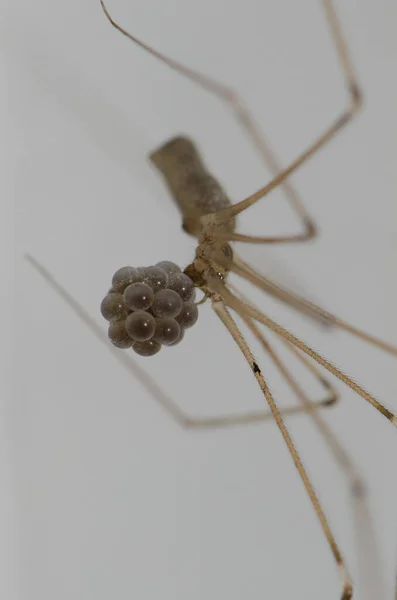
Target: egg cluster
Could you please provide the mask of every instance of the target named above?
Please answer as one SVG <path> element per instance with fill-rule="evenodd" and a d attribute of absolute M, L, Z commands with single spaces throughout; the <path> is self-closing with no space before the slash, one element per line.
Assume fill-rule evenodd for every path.
<path fill-rule="evenodd" d="M 151 356 L 157 353 L 163 345 L 170 346 L 178 344 L 183 338 L 185 329 L 194 325 L 198 317 L 198 310 L 195 302 L 195 287 L 193 282 L 174 262 L 162 261 L 153 266 L 137 268 L 128 266 L 120 269 L 113 275 L 111 288 L 101 304 L 101 312 L 104 318 L 110 322 L 108 332 L 109 339 L 117 348 L 131 348 L 142 356 Z"/>

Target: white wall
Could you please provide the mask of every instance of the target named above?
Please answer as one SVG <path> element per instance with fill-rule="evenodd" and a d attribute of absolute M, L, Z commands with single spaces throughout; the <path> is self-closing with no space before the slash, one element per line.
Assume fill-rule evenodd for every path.
<path fill-rule="evenodd" d="M 25 0 L 9 5 L 3 25 L 9 84 L 5 192 L 15 203 L 16 296 L 10 337 L 15 341 L 15 384 L 3 411 L 4 470 L 7 538 L 5 584 L 18 600 L 159 598 L 188 599 L 338 598 L 340 586 L 331 555 L 277 429 L 273 424 L 216 433 L 187 433 L 180 430 L 22 258 L 26 251 L 41 261 L 105 329 L 98 308 L 114 271 L 125 263 L 138 266 L 169 258 L 185 266 L 192 258 L 195 243 L 180 230 L 180 220 L 160 178 L 147 162 L 147 153 L 169 136 L 183 131 L 197 140 L 211 168 L 236 202 L 262 185 L 270 177 L 227 111 L 217 102 L 181 79 L 118 35 L 105 20 L 98 2 Z M 396 138 L 393 123 L 397 90 L 393 72 L 395 17 L 392 1 L 337 3 L 365 96 L 365 109 L 358 119 L 293 178 L 322 232 L 314 245 L 242 249 L 245 257 L 272 276 L 357 325 L 391 342 L 397 340 L 395 268 L 396 250 L 395 166 Z M 285 163 L 306 147 L 344 107 L 347 96 L 319 2 L 254 1 L 233 4 L 224 0 L 193 2 L 178 0 L 109 0 L 109 9 L 122 25 L 168 54 L 239 89 Z M 208 305 L 183 345 L 148 359 L 137 359 L 184 409 L 200 416 L 262 407 L 263 400 L 244 362 Z M 357 462 L 368 484 L 384 580 L 375 597 L 391 600 L 395 574 L 397 534 L 396 430 L 361 399 L 338 383 L 343 400 L 327 419 Z M 295 331 L 397 412 L 395 365 L 393 358 L 341 332 L 325 332 L 287 309 L 255 294 L 264 311 Z M 357 583 L 359 576 L 347 487 L 319 436 L 303 417 L 288 422 Z M 298 225 L 278 191 L 241 217 L 241 229 L 259 234 L 293 231 Z M 283 407 L 293 398 L 263 356 L 257 353 L 277 399 Z M 356 597 L 370 599 L 368 588 Z"/>

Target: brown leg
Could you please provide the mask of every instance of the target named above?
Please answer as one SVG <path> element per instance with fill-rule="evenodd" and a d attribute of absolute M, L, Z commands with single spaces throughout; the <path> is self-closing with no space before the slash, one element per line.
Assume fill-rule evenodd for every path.
<path fill-rule="evenodd" d="M 172 59 L 159 52 L 132 35 L 114 21 L 110 15 L 103 1 L 101 0 L 103 10 L 110 23 L 122 34 L 156 58 L 180 74 L 216 96 L 230 106 L 236 119 L 242 126 L 256 148 L 260 153 L 272 172 L 274 179 L 247 199 L 217 213 L 217 222 L 221 223 L 249 207 L 276 187 L 281 185 L 288 201 L 303 223 L 304 231 L 298 234 L 279 238 L 248 236 L 236 233 L 229 234 L 217 232 L 215 236 L 226 240 L 259 243 L 303 242 L 311 239 L 316 236 L 317 231 L 314 223 L 297 192 L 290 182 L 285 180 L 301 165 L 321 148 L 356 115 L 362 104 L 362 96 L 354 72 L 332 0 L 323 0 L 326 17 L 328 21 L 331 33 L 342 68 L 350 100 L 349 106 L 323 134 L 302 154 L 286 169 L 282 168 L 275 154 L 261 133 L 251 114 L 235 91 L 211 78 Z"/>
<path fill-rule="evenodd" d="M 250 317 L 263 324 L 278 335 L 286 340 L 310 357 L 358 394 L 390 421 L 397 428 L 397 416 L 378 401 L 376 400 L 374 396 L 367 392 L 358 384 L 318 353 L 301 340 L 266 316 L 249 303 L 243 302 L 236 297 L 217 277 L 209 277 L 208 284 L 214 292 L 221 295 L 226 305 L 234 310 L 243 318 Z"/>
<path fill-rule="evenodd" d="M 225 256 L 217 253 L 216 260 L 221 264 L 262 290 L 285 303 L 295 309 L 316 319 L 325 324 L 338 327 L 363 340 L 393 355 L 397 356 L 397 347 L 383 341 L 355 327 L 311 302 L 283 288 L 271 280 L 257 273 L 254 269 L 234 253 L 233 261 L 226 261 Z"/>
<path fill-rule="evenodd" d="M 241 415 L 219 416 L 204 418 L 188 417 L 188 426 L 194 428 L 207 429 L 209 428 L 214 429 L 239 425 L 244 425 L 272 420 L 273 416 L 271 411 L 245 413 Z M 318 370 L 300 355 L 297 356 L 313 374 L 326 391 L 326 397 L 319 401 L 312 401 L 308 399 L 306 403 L 301 406 L 293 406 L 286 408 L 281 411 L 283 418 L 294 415 L 304 413 L 311 413 L 321 408 L 334 406 L 339 397 L 335 389 L 328 380 L 321 375 Z M 251 320 L 251 328 L 258 331 L 258 336 L 263 348 L 271 358 L 274 363 L 291 388 L 297 395 L 300 398 L 301 391 L 290 372 L 261 333 L 257 329 L 253 321 Z"/>
<path fill-rule="evenodd" d="M 30 255 L 26 253 L 25 258 L 30 264 L 45 280 L 52 288 L 73 311 L 77 316 L 107 348 L 121 364 L 125 368 L 132 374 L 160 406 L 180 427 L 196 429 L 213 429 L 245 425 L 273 420 L 273 414 L 269 411 L 253 411 L 238 415 L 231 415 L 197 418 L 186 413 L 161 389 L 153 378 L 135 361 L 131 355 L 113 346 L 109 341 L 108 337 L 104 331 L 81 305 L 52 275 L 49 271 Z M 314 403 L 316 407 L 328 407 L 334 404 L 336 398 L 333 390 L 323 382 L 327 395 L 322 399 Z M 288 416 L 306 412 L 306 407 L 292 406 L 284 410 L 284 415 Z"/>
<path fill-rule="evenodd" d="M 45 280 L 50 286 L 72 310 L 76 315 L 91 331 L 98 340 L 105 345 L 108 349 L 122 365 L 125 368 L 135 377 L 146 391 L 152 396 L 165 412 L 180 424 L 184 424 L 186 417 L 182 410 L 178 407 L 170 397 L 166 395 L 151 376 L 131 357 L 111 344 L 107 335 L 103 330 L 75 298 L 53 277 L 51 273 L 32 256 L 25 253 L 25 258 L 29 263 Z"/>
<path fill-rule="evenodd" d="M 318 518 L 340 573 L 343 586 L 341 600 L 349 600 L 352 596 L 353 589 L 351 580 L 345 563 L 317 496 L 290 435 L 286 425 L 271 393 L 263 375 L 248 346 L 220 296 L 214 295 L 212 302 L 213 308 L 224 324 L 239 347 L 250 367 L 260 387 L 283 437 L 309 497 L 315 512 Z M 239 314 L 249 327 L 251 319 L 241 312 Z"/>
<path fill-rule="evenodd" d="M 309 306 L 304 305 L 291 295 L 288 291 L 277 284 L 272 280 L 266 277 L 257 271 L 249 264 L 241 259 L 233 249 L 233 260 L 225 262 L 224 256 L 220 258 L 224 267 L 240 276 L 271 296 L 291 307 L 314 320 L 319 324 L 329 328 L 335 324 L 332 319 L 330 314 L 322 310 L 315 311 Z M 228 284 L 229 288 L 235 291 L 232 285 Z"/>
<path fill-rule="evenodd" d="M 326 422 L 316 410 L 311 413 L 316 425 L 345 476 L 350 490 L 350 498 L 355 534 L 355 542 L 358 561 L 360 588 L 363 594 L 362 599 L 371 600 L 384 597 L 384 584 L 381 559 L 369 503 L 367 488 L 359 472 L 349 456 Z M 318 372 L 316 368 L 304 354 L 285 340 L 280 338 L 285 345 L 310 371 Z"/>
<path fill-rule="evenodd" d="M 366 486 L 356 466 L 339 440 L 330 427 L 310 400 L 296 380 L 272 349 L 275 355 L 282 366 L 286 379 L 308 413 L 346 479 L 350 493 L 351 506 L 356 545 L 356 552 L 358 559 L 360 581 L 365 599 L 384 598 L 384 588 L 380 558 L 373 522 L 369 505 Z M 316 375 L 316 377 L 321 378 L 315 366 L 310 363 L 308 358 L 301 354 L 296 348 L 286 341 L 282 340 L 290 351 L 302 362 L 304 366 Z M 247 318 L 246 323 L 262 345 L 267 349 L 270 345 L 252 319 Z"/>
<path fill-rule="evenodd" d="M 167 396 L 151 377 L 130 356 L 111 345 L 105 333 L 83 308 L 53 277 L 37 260 L 28 254 L 24 256 L 31 265 L 69 306 L 78 317 L 107 348 L 116 358 L 141 384 L 152 396 L 165 412 L 182 428 L 204 429 L 243 425 L 273 419 L 275 414 L 271 411 L 255 412 L 238 415 L 197 419 L 191 417 L 181 410 L 173 400 Z M 288 343 L 286 344 L 319 380 L 329 393 L 328 397 L 319 402 L 313 402 L 306 398 L 303 391 L 295 381 L 285 366 L 262 335 L 265 348 L 302 402 L 302 406 L 292 407 L 282 412 L 284 416 L 300 413 L 309 413 L 317 423 L 320 419 L 317 408 L 334 404 L 337 399 L 335 391 L 330 384 L 304 356 Z M 354 488 L 358 503 L 365 515 L 368 511 L 365 502 L 365 491 L 357 473 L 343 450 L 338 447 L 338 442 L 333 440 L 332 434 L 322 433 L 336 458 L 350 480 L 352 491 Z M 362 520 L 357 517 L 357 525 L 362 524 Z M 254 322 L 250 318 L 251 326 Z M 362 530 L 358 526 L 358 531 Z"/>

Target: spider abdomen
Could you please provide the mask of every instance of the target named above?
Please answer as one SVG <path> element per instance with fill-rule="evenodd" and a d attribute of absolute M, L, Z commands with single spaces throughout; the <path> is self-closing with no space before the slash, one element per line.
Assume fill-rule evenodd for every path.
<path fill-rule="evenodd" d="M 183 217 L 183 227 L 185 231 L 198 238 L 203 228 L 201 217 L 232 205 L 230 200 L 220 183 L 207 169 L 194 143 L 186 137 L 178 136 L 170 140 L 157 149 L 150 155 L 150 159 L 162 174 L 172 195 Z M 235 226 L 234 219 L 231 219 L 221 226 L 228 231 L 234 231 Z"/>

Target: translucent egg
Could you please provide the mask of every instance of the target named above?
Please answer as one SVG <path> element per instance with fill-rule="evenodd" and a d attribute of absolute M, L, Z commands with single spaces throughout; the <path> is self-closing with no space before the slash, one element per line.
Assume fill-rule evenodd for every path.
<path fill-rule="evenodd" d="M 152 338 L 156 328 L 155 320 L 152 315 L 145 311 L 138 311 L 130 313 L 125 322 L 125 327 L 128 334 L 134 341 L 146 341 Z"/>
<path fill-rule="evenodd" d="M 126 321 L 115 321 L 110 324 L 108 331 L 108 336 L 110 340 L 116 347 L 124 349 L 132 346 L 133 341 L 128 334 L 125 327 Z"/>
<path fill-rule="evenodd" d="M 155 295 L 151 309 L 154 315 L 158 317 L 176 317 L 180 313 L 183 304 L 181 299 L 177 292 L 168 289 L 164 289 L 155 294 Z"/>
<path fill-rule="evenodd" d="M 154 293 L 152 288 L 146 283 L 137 282 L 130 285 L 125 289 L 124 294 L 124 301 L 128 308 L 132 310 L 147 310 L 152 304 L 154 297 Z"/>

